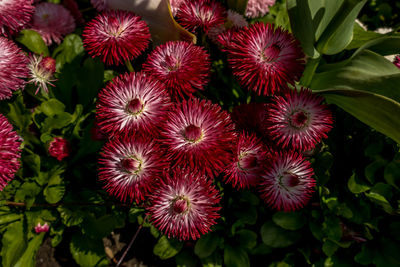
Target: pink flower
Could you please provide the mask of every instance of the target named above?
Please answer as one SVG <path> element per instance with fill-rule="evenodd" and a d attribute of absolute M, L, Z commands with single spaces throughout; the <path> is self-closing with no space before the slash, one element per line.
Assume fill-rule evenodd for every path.
<path fill-rule="evenodd" d="M 35 94 L 37 94 L 41 88 L 48 94 L 48 85 L 54 86 L 53 82 L 57 80 L 52 76 L 55 72 L 56 68 L 56 62 L 53 58 L 49 57 L 44 57 L 33 54 L 30 57 L 30 61 L 28 65 L 30 72 L 30 78 L 29 82 L 34 84 L 37 88 Z"/>
<path fill-rule="evenodd" d="M 269 12 L 269 7 L 273 6 L 275 4 L 275 0 L 249 0 L 247 4 L 246 12 L 245 13 L 247 17 L 254 18 L 261 17 L 265 15 Z"/>
<path fill-rule="evenodd" d="M 100 166 L 99 179 L 105 183 L 105 187 L 109 193 L 116 196 L 124 202 L 128 197 L 133 201 L 139 202 L 145 200 L 145 196 L 150 192 L 154 184 L 159 178 L 167 165 L 163 158 L 158 145 L 149 138 L 124 135 L 126 136 L 118 136 L 109 140 L 103 148 L 99 162 Z"/>
<path fill-rule="evenodd" d="M 83 18 L 82 14 L 79 9 L 79 7 L 76 1 L 77 0 L 63 0 L 62 4 L 71 14 L 73 17 L 77 25 L 82 25 L 86 22 L 85 21 Z"/>
<path fill-rule="evenodd" d="M 29 22 L 34 11 L 33 0 L 4 0 L 0 2 L 0 34 L 7 36 L 17 32 L 25 26 Z"/>
<path fill-rule="evenodd" d="M 194 173 L 185 170 L 175 169 L 172 174 L 161 180 L 159 185 L 155 191 L 151 194 L 150 199 L 151 204 L 148 208 L 152 224 L 169 237 L 177 238 L 181 240 L 196 239 L 202 235 L 210 231 L 211 226 L 215 224 L 219 216 L 218 212 L 221 208 L 216 206 L 220 201 L 220 197 L 218 192 L 209 180 Z"/>
<path fill-rule="evenodd" d="M 170 4 L 171 11 L 174 17 L 177 13 L 181 4 L 186 2 L 184 1 L 186 0 L 169 0 Z"/>
<path fill-rule="evenodd" d="M 314 190 L 315 180 L 312 178 L 313 172 L 309 162 L 304 159 L 302 155 L 295 152 L 283 152 L 279 153 L 274 153 L 270 161 L 266 164 L 264 172 L 261 176 L 261 180 L 259 186 L 261 197 L 268 205 L 278 210 L 289 211 L 293 211 L 301 208 L 305 206 L 311 197 Z"/>
<path fill-rule="evenodd" d="M 9 181 L 13 179 L 20 166 L 19 158 L 21 157 L 21 150 L 20 148 L 22 139 L 13 129 L 12 125 L 8 122 L 7 118 L 0 114 L 0 191 L 2 191 Z"/>
<path fill-rule="evenodd" d="M 32 18 L 32 29 L 40 33 L 43 39 L 48 46 L 54 42 L 60 44 L 65 35 L 72 33 L 75 29 L 75 23 L 74 19 L 70 13 L 66 8 L 61 5 L 47 2 L 43 2 L 38 4 L 35 9 L 35 12 Z"/>
<path fill-rule="evenodd" d="M 397 55 L 394 60 L 393 62 L 399 69 L 400 67 L 400 55 Z"/>
<path fill-rule="evenodd" d="M 217 1 L 209 0 L 190 0 L 192 1 L 187 1 L 179 6 L 177 14 L 176 13 L 177 20 L 182 26 L 193 32 L 194 32 L 198 29 L 202 29 L 206 33 L 212 27 L 224 23 L 226 15 L 226 11 L 223 5 Z"/>
<path fill-rule="evenodd" d="M 18 47 L 15 43 L 3 37 L 0 37 L 0 100 L 7 99 L 11 97 L 13 92 L 23 88 L 25 84 L 24 78 L 28 78 L 29 72 L 27 65 L 28 63 L 28 59 L 22 51 Z"/>
<path fill-rule="evenodd" d="M 327 138 L 327 134 L 332 127 L 332 115 L 327 106 L 321 104 L 323 98 L 314 94 L 308 89 L 302 88 L 299 92 L 295 90 L 289 90 L 281 96 L 275 96 L 268 108 L 268 113 L 267 124 L 270 137 L 284 148 L 293 149 L 303 151 L 313 149 L 323 138 Z"/>
<path fill-rule="evenodd" d="M 220 106 L 209 101 L 193 98 L 177 104 L 170 114 L 161 133 L 162 137 L 161 141 L 165 146 L 168 160 L 172 162 L 172 169 L 181 166 L 197 172 L 201 175 L 206 175 L 211 178 L 219 174 L 231 160 L 232 156 L 232 151 L 236 137 L 234 131 L 234 126 L 228 113 L 222 110 Z"/>
<path fill-rule="evenodd" d="M 108 134 L 113 134 L 125 132 L 139 132 L 143 134 L 147 134 L 154 135 L 158 132 L 156 128 L 164 119 L 165 115 L 170 108 L 171 104 L 168 94 L 165 90 L 164 85 L 141 72 L 139 73 L 129 73 L 116 77 L 99 93 L 96 116 L 101 130 Z"/>
<path fill-rule="evenodd" d="M 58 161 L 62 161 L 62 160 L 70 155 L 71 151 L 70 145 L 68 141 L 65 139 L 61 137 L 54 137 L 52 141 L 49 144 L 48 152 L 50 156 L 57 158 Z"/>
<path fill-rule="evenodd" d="M 49 224 L 48 226 L 47 222 L 42 225 L 41 225 L 40 221 L 35 227 L 34 229 L 37 234 L 41 233 L 42 232 L 48 232 L 49 230 Z"/>
<path fill-rule="evenodd" d="M 226 182 L 232 183 L 233 187 L 240 188 L 249 188 L 257 185 L 262 170 L 263 170 L 262 166 L 264 165 L 267 160 L 267 155 L 266 150 L 263 145 L 260 139 L 255 136 L 255 134 L 249 134 L 243 133 L 239 135 L 239 139 L 237 145 L 235 158 L 228 166 L 225 171 Z"/>
<path fill-rule="evenodd" d="M 150 33 L 147 24 L 139 17 L 130 12 L 119 10 L 118 11 L 110 10 L 97 15 L 93 20 L 88 23 L 83 32 L 84 41 L 84 45 L 89 54 L 93 57 L 100 57 L 103 62 L 109 65 L 119 65 L 138 57 L 148 46 L 150 39 Z"/>
<path fill-rule="evenodd" d="M 300 44 L 290 33 L 279 27 L 275 28 L 270 24 L 258 23 L 245 27 L 238 31 L 228 47 L 229 62 L 233 70 L 234 75 L 238 78 L 239 83 L 258 93 L 260 95 L 270 95 L 287 87 L 288 83 L 293 85 L 301 76 L 304 68 L 304 55 L 301 49 Z"/>
<path fill-rule="evenodd" d="M 201 90 L 208 81 L 210 73 L 210 59 L 208 54 L 204 48 L 194 45 L 194 44 L 182 41 L 170 41 L 165 44 L 158 46 L 149 56 L 143 66 L 143 70 L 153 77 L 166 85 L 166 87 L 173 99 L 177 100 L 186 96 L 192 96 L 196 89 Z"/>

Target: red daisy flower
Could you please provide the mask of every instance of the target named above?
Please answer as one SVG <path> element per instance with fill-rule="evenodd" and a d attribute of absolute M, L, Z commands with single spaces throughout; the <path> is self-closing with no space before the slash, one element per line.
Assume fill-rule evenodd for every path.
<path fill-rule="evenodd" d="M 236 125 L 237 131 L 245 131 L 255 133 L 260 137 L 264 137 L 266 132 L 266 127 L 265 125 L 267 121 L 267 105 L 264 103 L 250 103 L 248 104 L 242 104 L 233 108 L 232 115 L 232 119 Z"/>
<path fill-rule="evenodd" d="M 394 60 L 393 62 L 399 69 L 400 67 L 400 55 L 397 55 Z"/>
<path fill-rule="evenodd" d="M 268 205 L 278 210 L 289 211 L 293 211 L 301 208 L 306 205 L 311 196 L 314 191 L 315 181 L 312 177 L 314 174 L 309 162 L 304 159 L 302 155 L 295 152 L 284 152 L 282 153 L 275 153 L 269 163 L 268 163 L 263 175 L 261 175 L 260 187 L 261 196 Z"/>
<path fill-rule="evenodd" d="M 58 161 L 62 161 L 65 158 L 69 156 L 71 152 L 71 148 L 69 142 L 65 139 L 62 137 L 54 137 L 52 141 L 49 144 L 49 146 L 48 151 L 50 156 L 55 157 Z"/>
<path fill-rule="evenodd" d="M 291 34 L 279 27 L 275 28 L 270 24 L 257 23 L 243 28 L 235 35 L 228 48 L 229 58 L 228 60 L 233 70 L 234 75 L 236 76 L 241 84 L 246 86 L 260 95 L 274 94 L 275 91 L 288 87 L 288 83 L 293 85 L 301 76 L 304 66 L 304 55 L 301 49 L 300 44 Z"/>
<path fill-rule="evenodd" d="M 0 34 L 7 36 L 10 34 L 17 32 L 25 26 L 29 22 L 34 11 L 33 0 L 4 0 L 0 2 Z"/>
<path fill-rule="evenodd" d="M 97 15 L 91 22 L 89 22 L 83 32 L 84 41 L 83 42 L 85 47 L 90 55 L 100 57 L 105 64 L 112 65 L 119 65 L 138 57 L 148 46 L 150 39 L 150 33 L 147 24 L 138 16 L 128 11 L 116 10 L 110 10 Z"/>
<path fill-rule="evenodd" d="M 227 167 L 225 171 L 226 177 L 226 181 L 232 183 L 233 187 L 242 188 L 248 188 L 252 186 L 255 186 L 260 178 L 261 171 L 263 170 L 262 166 L 267 159 L 267 154 L 260 139 L 259 139 L 253 134 L 248 134 L 242 133 L 239 137 L 237 145 L 236 156 L 235 160 Z"/>
<path fill-rule="evenodd" d="M 99 162 L 100 166 L 99 179 L 105 182 L 105 187 L 110 194 L 114 195 L 123 201 L 129 198 L 133 201 L 139 202 L 145 199 L 145 197 L 150 191 L 154 183 L 161 175 L 166 165 L 159 153 L 159 147 L 155 142 L 143 137 L 124 135 L 126 136 L 119 136 L 108 141 L 103 148 Z"/>
<path fill-rule="evenodd" d="M 191 31 L 194 32 L 200 27 L 206 33 L 212 27 L 224 23 L 226 15 L 226 10 L 221 3 L 211 0 L 191 0 L 181 4 L 176 15 L 177 16 L 177 20 L 182 26 Z"/>
<path fill-rule="evenodd" d="M 218 213 L 221 207 L 215 207 L 220 201 L 219 193 L 211 183 L 211 181 L 202 176 L 198 176 L 192 172 L 177 169 L 171 176 L 167 176 L 166 180 L 161 180 L 160 184 L 150 197 L 151 206 L 148 208 L 151 218 L 151 222 L 161 231 L 169 237 L 177 238 L 181 240 L 196 239 L 202 235 L 210 231 L 210 227 L 216 223 L 215 220 L 220 217 Z"/>
<path fill-rule="evenodd" d="M 314 94 L 308 89 L 302 88 L 299 92 L 295 90 L 288 90 L 283 96 L 275 96 L 272 103 L 268 107 L 268 113 L 267 122 L 269 134 L 271 138 L 284 148 L 292 148 L 296 150 L 305 151 L 311 149 L 324 138 L 327 138 L 327 134 L 332 127 L 332 115 L 327 106 L 321 104 L 323 98 Z"/>
<path fill-rule="evenodd" d="M 249 0 L 247 4 L 247 5 L 245 13 L 247 17 L 254 18 L 261 17 L 265 15 L 269 12 L 269 7 L 274 5 L 276 0 Z"/>
<path fill-rule="evenodd" d="M 43 39 L 47 45 L 51 45 L 54 42 L 60 44 L 64 36 L 71 33 L 75 30 L 75 21 L 70 12 L 66 8 L 61 5 L 47 2 L 44 2 L 37 5 L 31 22 L 32 26 L 31 28 L 41 34 Z"/>
<path fill-rule="evenodd" d="M 209 56 L 205 49 L 188 42 L 180 41 L 170 41 L 165 44 L 158 46 L 149 56 L 143 66 L 143 70 L 165 84 L 167 89 L 172 97 L 177 100 L 186 96 L 192 96 L 196 89 L 202 90 L 204 85 L 208 82 L 210 71 L 210 61 Z"/>
<path fill-rule="evenodd" d="M 12 126 L 4 116 L 0 113 L 0 191 L 2 191 L 9 181 L 13 179 L 15 174 L 20 167 L 19 159 L 21 155 L 21 149 L 20 149 L 22 138 L 14 131 Z"/>
<path fill-rule="evenodd" d="M 29 75 L 29 70 L 27 66 L 28 62 L 28 59 L 18 46 L 13 42 L 3 37 L 0 37 L 0 100 L 7 99 L 12 96 L 12 92 L 23 88 L 25 84 L 24 78 L 27 78 Z"/>
<path fill-rule="evenodd" d="M 97 121 L 103 132 L 110 134 L 125 132 L 143 132 L 149 134 L 154 134 L 153 129 L 164 120 L 164 116 L 169 109 L 171 104 L 168 94 L 165 90 L 163 84 L 139 72 L 140 73 L 127 73 L 114 78 L 104 89 L 100 91 L 98 99 L 97 112 Z"/>
<path fill-rule="evenodd" d="M 232 157 L 233 144 L 235 139 L 234 126 L 228 113 L 222 110 L 220 106 L 209 101 L 196 99 L 194 98 L 176 105 L 175 109 L 171 112 L 162 132 L 162 142 L 166 147 L 167 157 L 173 164 L 173 168 L 180 166 L 189 168 L 198 172 L 202 175 L 206 174 L 211 178 L 219 174 L 230 161 Z"/>

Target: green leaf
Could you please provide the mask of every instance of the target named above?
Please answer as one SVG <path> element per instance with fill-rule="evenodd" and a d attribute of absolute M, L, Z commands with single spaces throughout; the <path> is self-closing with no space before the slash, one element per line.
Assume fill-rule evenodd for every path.
<path fill-rule="evenodd" d="M 192 253 L 194 252 L 187 250 L 185 250 L 181 252 L 175 257 L 177 267 L 194 267 L 198 266 L 198 261 L 197 257 Z"/>
<path fill-rule="evenodd" d="M 330 216 L 331 217 L 326 217 L 325 220 L 322 225 L 323 227 L 323 231 L 330 240 L 331 238 L 331 241 L 335 241 L 337 242 L 341 239 L 342 235 L 342 228 L 340 224 L 340 221 L 338 217 Z"/>
<path fill-rule="evenodd" d="M 61 102 L 54 98 L 51 99 L 42 103 L 40 107 L 40 110 L 47 116 L 51 117 L 55 115 L 63 113 L 65 109 L 65 105 Z"/>
<path fill-rule="evenodd" d="M 59 206 L 57 209 L 60 213 L 61 220 L 63 223 L 64 224 L 69 227 L 72 226 L 77 225 L 83 222 L 83 217 L 84 219 L 85 214 L 82 210 L 76 209 L 78 210 L 73 210 L 63 206 Z"/>
<path fill-rule="evenodd" d="M 271 247 L 278 248 L 286 247 L 291 245 L 298 241 L 302 235 L 298 232 L 288 231 L 277 226 L 271 221 L 270 221 L 266 223 L 261 227 L 261 235 L 263 242 L 267 245 Z"/>
<path fill-rule="evenodd" d="M 353 174 L 350 178 L 348 182 L 348 187 L 351 192 L 355 194 L 358 194 L 366 191 L 370 189 L 369 185 L 363 184 L 356 179 L 356 175 L 354 172 Z"/>
<path fill-rule="evenodd" d="M 62 112 L 62 113 L 54 115 L 53 117 L 47 117 L 44 121 L 42 125 L 42 132 L 44 133 L 49 132 L 54 129 L 61 129 L 69 125 L 72 121 L 72 116 L 71 114 L 66 112 Z"/>
<path fill-rule="evenodd" d="M 35 182 L 26 182 L 21 185 L 21 186 L 16 192 L 15 196 L 15 200 L 18 202 L 25 202 L 27 205 L 28 210 L 34 202 L 35 201 L 35 197 L 40 193 L 41 189 Z"/>
<path fill-rule="evenodd" d="M 332 55 L 340 52 L 351 42 L 352 38 L 354 23 L 361 9 L 367 1 L 367 0 L 360 1 L 356 0 L 345 0 L 340 8 L 323 32 L 316 45 L 318 51 L 323 54 Z"/>
<path fill-rule="evenodd" d="M 70 34 L 65 37 L 63 41 L 53 52 L 52 57 L 56 59 L 56 66 L 58 71 L 65 63 L 70 63 L 78 56 L 83 54 L 84 53 L 84 49 L 82 40 L 80 36 L 76 34 Z"/>
<path fill-rule="evenodd" d="M 175 255 L 179 253 L 183 246 L 183 242 L 181 242 L 175 239 L 170 239 L 165 236 L 162 236 L 158 241 L 156 245 L 154 246 L 153 251 L 154 254 L 160 257 L 160 259 L 167 259 L 175 256 Z"/>
<path fill-rule="evenodd" d="M 10 110 L 9 111 L 7 115 L 7 117 L 13 125 L 15 125 L 18 129 L 22 131 L 26 129 L 31 123 L 31 121 L 32 113 L 25 107 L 24 100 L 22 95 L 18 95 L 16 99 L 8 104 Z"/>
<path fill-rule="evenodd" d="M 398 36 L 385 36 L 383 37 L 377 38 L 369 41 L 364 44 L 355 51 L 351 58 L 355 57 L 356 56 L 366 49 L 373 51 L 383 56 L 397 54 L 400 52 L 400 37 Z"/>
<path fill-rule="evenodd" d="M 372 191 L 370 192 L 365 194 L 371 201 L 381 206 L 384 211 L 392 215 L 393 209 L 388 201 L 384 196 L 377 192 L 372 192 Z"/>
<path fill-rule="evenodd" d="M 224 255 L 224 262 L 225 266 L 230 267 L 249 267 L 250 265 L 250 260 L 249 260 L 247 252 L 242 249 L 239 247 L 233 247 L 227 244 L 226 246 L 225 244 Z"/>
<path fill-rule="evenodd" d="M 51 177 L 47 186 L 44 190 L 43 194 L 47 202 L 53 204 L 59 202 L 63 197 L 65 193 L 65 185 L 63 180 L 57 172 L 56 174 Z"/>
<path fill-rule="evenodd" d="M 244 15 L 245 13 L 248 1 L 249 0 L 228 0 L 228 5 L 229 9 L 233 10 L 239 13 L 240 14 Z"/>
<path fill-rule="evenodd" d="M 375 174 L 377 171 L 387 165 L 387 164 L 386 160 L 380 159 L 378 159 L 373 162 L 367 165 L 364 172 L 366 177 L 369 182 L 374 183 L 376 179 Z"/>
<path fill-rule="evenodd" d="M 0 214 L 0 225 L 6 224 L 17 221 L 17 220 L 21 219 L 22 215 L 21 214 L 17 214 L 13 213 L 9 212 L 11 213 L 4 213 Z"/>
<path fill-rule="evenodd" d="M 17 35 L 16 41 L 22 44 L 28 48 L 31 51 L 37 54 L 45 56 L 49 56 L 49 51 L 43 39 L 39 33 L 33 30 L 24 29 L 20 31 L 18 37 Z"/>
<path fill-rule="evenodd" d="M 15 264 L 21 257 L 26 249 L 27 244 L 25 239 L 22 221 L 18 221 L 8 226 L 7 229 L 3 235 L 2 242 L 2 248 L 0 254 L 2 258 L 2 267 L 13 267 Z"/>
<path fill-rule="evenodd" d="M 36 235 L 29 241 L 27 248 L 22 256 L 14 266 L 15 267 L 35 267 L 36 265 L 36 254 L 42 243 L 45 233 L 41 233 Z"/>
<path fill-rule="evenodd" d="M 306 222 L 305 218 L 301 215 L 303 214 L 299 212 L 289 212 L 291 213 L 283 212 L 278 212 L 273 215 L 272 219 L 274 223 L 283 228 L 289 230 L 297 230 L 303 227 Z"/>
<path fill-rule="evenodd" d="M 339 247 L 337 244 L 329 240 L 326 240 L 323 245 L 322 248 L 323 252 L 328 256 L 330 257 L 333 256 L 336 251 Z"/>
<path fill-rule="evenodd" d="M 35 175 L 39 176 L 40 174 L 40 169 L 41 163 L 40 156 L 36 154 L 31 154 L 33 155 L 28 155 L 24 157 L 23 156 L 23 160 L 29 168 L 30 168 L 34 171 Z M 41 185 L 43 185 L 43 183 L 37 182 Z"/>
<path fill-rule="evenodd" d="M 355 262 L 365 265 L 372 264 L 373 259 L 374 251 L 365 245 L 363 245 L 361 250 L 354 258 Z"/>
<path fill-rule="evenodd" d="M 266 245 L 267 244 L 262 243 L 250 251 L 250 254 L 255 255 L 265 255 L 273 252 L 275 250 L 271 247 Z"/>
<path fill-rule="evenodd" d="M 253 206 L 248 207 L 248 206 L 246 207 L 242 207 L 238 210 L 236 210 L 234 211 L 234 215 L 238 218 L 239 218 L 240 223 L 243 223 L 252 225 L 256 223 L 257 219 L 257 211 L 255 207 Z"/>
<path fill-rule="evenodd" d="M 202 236 L 196 243 L 194 250 L 194 253 L 201 258 L 205 258 L 211 255 L 215 250 L 219 244 L 220 240 L 220 238 L 216 233 L 212 232 Z"/>
<path fill-rule="evenodd" d="M 250 230 L 244 229 L 237 231 L 234 236 L 235 239 L 238 243 L 241 248 L 252 250 L 257 244 L 257 234 L 254 232 Z"/>
<path fill-rule="evenodd" d="M 95 218 L 92 216 L 86 216 L 84 221 L 82 225 L 82 231 L 88 236 L 93 239 L 100 239 L 110 234 L 112 230 L 116 228 L 118 223 L 117 219 L 114 215 L 110 214 L 107 214 L 99 218 Z"/>
<path fill-rule="evenodd" d="M 106 260 L 106 256 L 102 240 L 93 240 L 85 236 L 76 234 L 72 236 L 70 246 L 70 250 L 73 258 L 80 266 L 85 267 L 90 267 L 97 266 L 95 267 L 104 266 L 108 266 L 108 261 Z"/>
<path fill-rule="evenodd" d="M 386 182 L 394 187 L 399 190 L 400 188 L 400 162 L 394 161 L 392 161 L 385 167 L 384 172 L 384 178 Z"/>
<path fill-rule="evenodd" d="M 347 50 L 356 49 L 362 46 L 369 41 L 377 38 L 382 37 L 382 35 L 378 33 L 371 31 L 366 31 L 357 23 L 354 24 L 353 34 L 353 38 L 351 42 L 345 49 Z"/>
<path fill-rule="evenodd" d="M 88 58 L 84 62 L 78 74 L 77 87 L 78 97 L 79 103 L 86 105 L 91 104 L 98 93 L 98 91 L 103 87 L 104 70 L 104 66 L 102 62 L 97 58 L 96 59 Z"/>

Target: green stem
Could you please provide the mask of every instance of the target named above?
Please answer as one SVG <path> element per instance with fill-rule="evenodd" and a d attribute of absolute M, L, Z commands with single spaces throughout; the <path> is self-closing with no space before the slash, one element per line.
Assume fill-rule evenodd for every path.
<path fill-rule="evenodd" d="M 135 72 L 135 71 L 130 61 L 128 60 L 124 62 L 126 63 L 125 64 L 127 68 L 129 71 L 130 72 Z"/>
<path fill-rule="evenodd" d="M 322 57 L 317 57 L 319 58 L 311 59 L 307 62 L 307 63 L 306 67 L 303 73 L 303 75 L 300 81 L 300 83 L 302 86 L 309 87 L 310 84 L 317 68 L 319 65 L 321 58 Z"/>

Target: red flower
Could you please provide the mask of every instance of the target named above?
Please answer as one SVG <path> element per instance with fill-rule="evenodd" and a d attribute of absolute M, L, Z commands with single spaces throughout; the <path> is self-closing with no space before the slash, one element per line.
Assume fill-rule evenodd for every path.
<path fill-rule="evenodd" d="M 191 0 L 181 4 L 176 15 L 177 17 L 177 21 L 184 27 L 193 32 L 200 28 L 206 33 L 211 27 L 224 23 L 226 15 L 226 11 L 222 4 L 216 1 L 210 0 Z"/>
<path fill-rule="evenodd" d="M 33 1 L 31 0 L 4 0 L 0 2 L 0 34 L 7 36 L 17 32 L 25 26 L 29 22 L 34 11 L 34 6 L 32 5 Z"/>
<path fill-rule="evenodd" d="M 261 180 L 259 186 L 261 196 L 268 205 L 278 210 L 289 211 L 293 211 L 301 208 L 306 205 L 314 190 L 315 180 L 312 178 L 313 172 L 309 162 L 304 159 L 302 155 L 295 152 L 283 152 L 281 153 L 274 153 L 272 158 L 265 167 L 264 174 L 261 175 Z"/>
<path fill-rule="evenodd" d="M 299 92 L 294 90 L 288 90 L 283 96 L 275 96 L 272 103 L 268 107 L 268 114 L 267 123 L 270 137 L 284 148 L 290 148 L 302 151 L 309 150 L 315 147 L 315 144 L 319 143 L 323 138 L 327 138 L 327 133 L 332 127 L 332 114 L 326 106 L 321 104 L 323 98 L 314 94 L 308 89 L 302 88 Z"/>
<path fill-rule="evenodd" d="M 119 10 L 116 11 L 110 10 L 97 15 L 93 20 L 88 23 L 83 32 L 83 43 L 89 54 L 93 57 L 100 57 L 103 62 L 109 65 L 119 65 L 138 57 L 148 46 L 150 39 L 149 29 L 146 23 L 139 17 L 130 12 Z"/>
<path fill-rule="evenodd" d="M 75 21 L 70 12 L 64 7 L 58 4 L 51 3 L 47 2 L 44 2 L 37 5 L 35 9 L 35 12 L 32 18 L 32 29 L 40 33 L 43 39 L 47 45 L 51 45 L 54 42 L 60 44 L 64 36 L 71 33 L 75 30 Z"/>
<path fill-rule="evenodd" d="M 165 84 L 172 97 L 175 99 L 183 98 L 185 96 L 192 96 L 196 89 L 202 90 L 204 85 L 208 82 L 208 78 L 210 73 L 210 61 L 208 53 L 203 48 L 184 41 L 171 41 L 157 47 L 149 56 L 143 66 L 143 70 Z"/>
<path fill-rule="evenodd" d="M 71 151 L 69 142 L 65 139 L 61 137 L 54 137 L 52 141 L 50 142 L 48 150 L 50 156 L 57 158 L 58 161 L 62 161 L 65 158 L 69 156 Z"/>
<path fill-rule="evenodd" d="M 0 113 L 0 191 L 2 191 L 9 181 L 13 179 L 15 174 L 20 167 L 19 159 L 21 155 L 21 149 L 20 149 L 22 138 L 14 131 L 12 126 L 4 116 Z"/>
<path fill-rule="evenodd" d="M 49 224 L 48 226 L 47 222 L 42 225 L 41 225 L 40 221 L 35 227 L 34 229 L 37 234 L 41 233 L 42 232 L 48 232 L 49 230 Z"/>
<path fill-rule="evenodd" d="M 139 202 L 144 200 L 154 184 L 162 173 L 166 165 L 159 152 L 160 148 L 156 143 L 147 138 L 125 135 L 127 136 L 118 136 L 109 140 L 103 148 L 99 162 L 100 166 L 99 179 L 105 182 L 105 187 L 110 194 L 114 195 L 123 201 L 129 198 L 133 201 Z"/>
<path fill-rule="evenodd" d="M 147 76 L 143 73 L 128 73 L 114 78 L 99 94 L 97 108 L 97 121 L 103 132 L 110 134 L 125 132 L 140 132 L 155 135 L 154 129 L 164 120 L 164 116 L 171 106 L 170 99 L 167 93 L 164 89 L 164 85 L 157 81 Z"/>
<path fill-rule="evenodd" d="M 45 57 L 39 56 L 33 53 L 29 58 L 30 62 L 29 62 L 28 66 L 30 73 L 30 77 L 29 83 L 33 83 L 37 88 L 35 94 L 37 94 L 41 88 L 46 93 L 48 93 L 48 85 L 55 86 L 52 82 L 56 81 L 53 76 L 56 70 L 56 62 L 53 58 L 49 57 Z"/>
<path fill-rule="evenodd" d="M 202 235 L 210 231 L 210 227 L 216 223 L 215 220 L 220 217 L 218 213 L 221 207 L 216 207 L 220 200 L 218 192 L 208 179 L 197 175 L 192 172 L 176 169 L 173 174 L 160 181 L 160 184 L 150 197 L 150 207 L 148 208 L 152 223 L 167 236 L 177 238 L 181 240 L 196 239 Z"/>
<path fill-rule="evenodd" d="M 393 62 L 399 69 L 400 67 L 400 55 L 397 55 L 394 60 Z"/>
<path fill-rule="evenodd" d="M 29 72 L 27 65 L 28 63 L 28 59 L 18 47 L 15 43 L 3 37 L 0 37 L 0 100 L 7 99 L 12 96 L 12 92 L 23 88 L 25 84 L 24 78 L 28 78 Z"/>
<path fill-rule="evenodd" d="M 232 183 L 233 187 L 242 188 L 248 188 L 256 185 L 260 177 L 261 171 L 263 170 L 262 167 L 267 160 L 267 154 L 265 149 L 260 139 L 259 139 L 253 134 L 247 135 L 249 134 L 242 133 L 239 137 L 238 144 L 237 142 L 236 156 L 235 160 L 231 162 L 228 166 L 225 171 L 226 177 L 226 181 Z"/>
<path fill-rule="evenodd" d="M 293 85 L 301 76 L 304 66 L 304 55 L 300 47 L 300 44 L 291 34 L 279 27 L 275 28 L 270 24 L 258 23 L 245 27 L 238 31 L 228 47 L 229 58 L 228 60 L 233 70 L 234 75 L 238 78 L 239 82 L 260 95 L 268 95 L 287 87 L 288 83 Z"/>
<path fill-rule="evenodd" d="M 228 113 L 222 110 L 220 106 L 204 100 L 195 99 L 191 99 L 176 105 L 175 109 L 171 112 L 161 134 L 163 143 L 166 147 L 167 157 L 172 163 L 174 168 L 181 166 L 198 172 L 202 175 L 207 174 L 207 176 L 212 177 L 219 174 L 230 161 L 232 156 L 231 150 L 233 149 L 235 137 L 233 124 Z"/>

